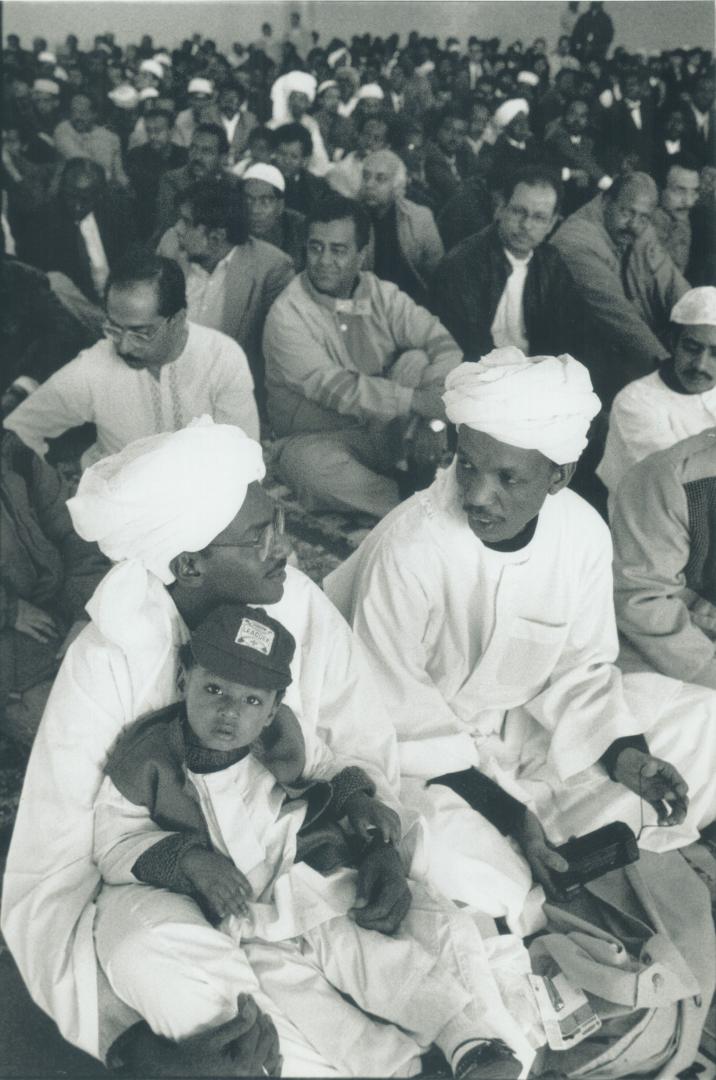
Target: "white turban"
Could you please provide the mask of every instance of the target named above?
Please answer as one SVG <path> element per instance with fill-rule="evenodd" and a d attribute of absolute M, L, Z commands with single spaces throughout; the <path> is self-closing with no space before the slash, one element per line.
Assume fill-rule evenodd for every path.
<path fill-rule="evenodd" d="M 528 115 L 530 110 L 528 102 L 524 99 L 510 99 L 504 102 L 496 109 L 493 118 L 494 123 L 501 129 L 505 128 L 519 113 L 523 112 Z"/>
<path fill-rule="evenodd" d="M 138 99 L 142 101 L 160 97 L 157 87 L 146 87 L 138 92 Z"/>
<path fill-rule="evenodd" d="M 359 100 L 371 99 L 378 100 L 384 100 L 384 93 L 381 87 L 375 83 L 365 84 L 359 88 L 356 95 Z"/>
<path fill-rule="evenodd" d="M 123 84 L 109 91 L 107 96 L 120 108 L 129 110 L 135 108 L 139 101 L 139 94 L 135 88 L 128 84 Z"/>
<path fill-rule="evenodd" d="M 716 326 L 716 287 L 710 286 L 702 286 L 690 290 L 684 294 L 672 309 L 670 318 L 671 322 L 683 325 L 703 325 Z"/>
<path fill-rule="evenodd" d="M 85 540 L 97 542 L 102 552 L 114 562 L 135 560 L 167 585 L 174 580 L 169 564 L 182 551 L 201 551 L 232 521 L 243 504 L 249 484 L 265 475 L 261 447 L 238 427 L 215 423 L 205 415 L 180 431 L 147 437 L 133 442 L 118 453 L 97 462 L 83 473 L 76 496 L 66 503 L 76 531 Z"/>
<path fill-rule="evenodd" d="M 58 83 L 53 80 L 40 78 L 33 81 L 33 92 L 56 96 L 60 94 L 60 88 Z"/>
<path fill-rule="evenodd" d="M 327 64 L 333 70 L 342 59 L 350 60 L 350 54 L 347 48 L 342 46 L 329 53 L 327 57 Z"/>
<path fill-rule="evenodd" d="M 518 73 L 516 81 L 521 84 L 536 87 L 539 83 L 539 76 L 534 72 L 527 70 L 523 70 Z"/>
<path fill-rule="evenodd" d="M 155 60 L 164 66 L 168 67 L 172 67 L 172 60 L 168 53 L 162 51 L 154 54 L 153 60 Z"/>
<path fill-rule="evenodd" d="M 308 73 L 299 71 L 292 71 L 281 76 L 273 83 L 270 93 L 272 104 L 272 120 L 275 125 L 280 125 L 292 119 L 288 107 L 288 100 L 291 93 L 296 92 L 305 94 L 311 103 L 315 100 L 317 82 L 314 76 Z"/>
<path fill-rule="evenodd" d="M 318 85 L 316 93 L 316 97 L 320 97 L 321 94 L 330 88 L 338 88 L 338 84 L 335 80 L 329 79 L 324 81 Z"/>
<path fill-rule="evenodd" d="M 576 462 L 587 443 L 587 434 L 591 420 L 600 410 L 600 401 L 594 393 L 587 368 L 566 353 L 558 357 L 542 356 L 528 358 L 517 347 L 510 346 L 494 350 L 476 363 L 463 363 L 447 375 L 443 397 L 449 421 L 486 433 L 499 441 L 515 447 L 538 450 L 557 465 Z"/>
<path fill-rule="evenodd" d="M 39 63 L 55 64 L 57 63 L 57 59 L 55 54 L 49 51 L 43 51 L 38 54 L 37 59 Z"/>
<path fill-rule="evenodd" d="M 242 175 L 243 181 L 254 180 L 259 180 L 265 182 L 282 193 L 285 192 L 285 181 L 283 175 L 277 167 L 262 163 L 256 163 L 249 166 Z"/>
<path fill-rule="evenodd" d="M 210 80 L 202 77 L 195 77 L 190 80 L 187 89 L 188 95 L 199 94 L 204 95 L 208 97 L 212 96 L 214 91 L 214 85 Z M 161 65 L 157 65 L 161 69 Z"/>
<path fill-rule="evenodd" d="M 151 59 L 146 59 L 141 62 L 139 69 L 140 72 L 146 72 L 151 74 L 161 81 L 164 76 L 164 70 L 161 64 L 157 60 Z"/>

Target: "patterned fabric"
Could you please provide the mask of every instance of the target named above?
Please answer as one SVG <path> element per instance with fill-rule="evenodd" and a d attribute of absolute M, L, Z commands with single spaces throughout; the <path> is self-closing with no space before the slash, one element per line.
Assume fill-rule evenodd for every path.
<path fill-rule="evenodd" d="M 685 569 L 685 576 L 688 587 L 710 602 L 716 604 L 716 476 L 688 482 L 684 486 L 687 502 L 691 542 L 689 559 Z"/>
<path fill-rule="evenodd" d="M 331 804 L 331 810 L 337 821 L 343 815 L 346 804 L 351 797 L 358 793 L 364 793 L 370 796 L 375 794 L 375 785 L 365 772 L 360 767 L 351 766 L 344 769 L 334 777 L 331 782 L 333 787 L 333 798 Z"/>

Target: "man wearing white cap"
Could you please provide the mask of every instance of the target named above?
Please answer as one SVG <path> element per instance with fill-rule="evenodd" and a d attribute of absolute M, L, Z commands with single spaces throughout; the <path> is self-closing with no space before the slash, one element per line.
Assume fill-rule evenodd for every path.
<path fill-rule="evenodd" d="M 215 102 L 215 91 L 213 81 L 203 77 L 195 77 L 190 80 L 187 89 L 189 100 L 189 106 L 178 114 L 175 125 L 176 132 L 181 141 L 181 145 L 190 147 L 196 126 L 204 122 L 218 122 L 218 117 Z"/>
<path fill-rule="evenodd" d="M 647 824 L 668 818 L 671 828 L 646 828 L 640 845 L 658 852 L 687 845 L 716 814 L 716 703 L 704 693 L 658 675 L 622 677 L 616 665 L 617 637 L 612 594 L 611 545 L 607 526 L 588 504 L 567 489 L 599 405 L 586 369 L 569 356 L 528 358 L 513 346 L 493 351 L 477 365 L 465 363 L 446 377 L 446 416 L 459 427 L 456 459 L 428 490 L 417 494 L 383 521 L 349 560 L 326 580 L 326 588 L 364 643 L 396 727 L 400 745 L 403 801 L 427 816 L 433 838 L 431 874 L 444 893 L 468 903 L 494 903 L 492 911 L 517 924 L 530 887 L 531 873 L 518 853 L 456 793 L 455 773 L 469 781 L 476 766 L 531 811 L 503 829 L 516 835 L 536 877 L 550 888 L 552 871 L 565 867 L 546 846 L 540 822 L 552 841 L 564 841 L 619 818 L 639 832 L 642 789 Z M 689 783 L 690 806 L 685 782 L 666 758 L 676 758 Z"/>
<path fill-rule="evenodd" d="M 291 258 L 297 273 L 304 269 L 306 236 L 305 217 L 299 212 L 285 208 L 285 180 L 279 169 L 272 165 L 254 163 L 243 173 L 242 183 L 247 222 L 250 235 L 278 247 Z"/>
<path fill-rule="evenodd" d="M 180 432 L 143 439 L 87 471 L 69 508 L 78 533 L 93 538 L 116 565 L 102 581 L 88 606 L 92 622 L 69 649 L 52 692 L 31 755 L 4 879 L 2 931 L 35 1000 L 55 1019 L 64 1037 L 94 1056 L 104 1057 L 120 1035 L 109 1061 L 124 1061 L 135 1075 L 202 1075 L 219 1073 L 190 1041 L 175 1045 L 153 1037 L 130 1004 L 145 1001 L 148 988 L 196 1003 L 193 1025 L 201 1030 L 234 1014 L 237 992 L 249 993 L 275 1018 L 288 1076 L 334 1076 L 341 1073 L 307 1044 L 290 1020 L 300 1025 L 314 993 L 322 993 L 323 978 L 301 955 L 258 948 L 251 957 L 252 969 L 232 945 L 232 958 L 198 910 L 178 895 L 144 886 L 102 887 L 92 857 L 92 807 L 108 752 L 123 729 L 138 717 L 178 699 L 179 650 L 191 630 L 219 603 L 264 604 L 298 641 L 286 703 L 298 718 L 316 755 L 315 767 L 326 777 L 351 764 L 361 766 L 376 784 L 379 798 L 397 810 L 397 756 L 394 734 L 357 656 L 348 628 L 318 587 L 300 572 L 287 566 L 282 514 L 258 485 L 265 472 L 260 447 L 236 427 L 213 424 L 205 417 Z M 366 904 L 355 915 L 361 925 L 379 932 L 394 932 L 411 904 L 405 876 L 396 848 L 384 844 L 365 855 L 358 876 Z M 414 1044 L 395 1029 L 380 1027 L 334 994 L 331 1016 L 379 1065 L 375 1075 L 387 1075 L 388 1060 L 414 1057 Z M 220 994 L 199 978 L 203 966 L 222 979 Z M 100 947 L 108 968 L 99 967 L 95 948 Z"/>
<path fill-rule="evenodd" d="M 637 461 L 716 424 L 716 287 L 704 286 L 686 292 L 673 308 L 671 314 L 672 353 L 656 371 L 630 383 L 616 395 L 610 414 L 609 429 L 603 457 L 596 473 L 610 492 L 611 502 L 623 477 Z"/>
<path fill-rule="evenodd" d="M 274 130 L 288 123 L 300 123 L 309 132 L 312 142 L 312 153 L 307 167 L 310 173 L 319 177 L 325 175 L 330 163 L 318 123 L 307 111 L 315 99 L 316 91 L 316 78 L 307 72 L 293 71 L 280 76 L 271 86 L 272 118 L 267 125 Z"/>
<path fill-rule="evenodd" d="M 136 81 L 136 85 L 138 90 L 149 88 L 157 89 L 157 91 L 161 91 L 162 83 L 165 75 L 165 71 L 161 63 L 155 58 L 153 59 L 146 59 L 141 62 L 139 66 L 139 70 Z"/>
<path fill-rule="evenodd" d="M 714 547 L 716 543 L 716 427 L 711 427 L 650 456 L 632 467 L 619 486 L 612 510 L 616 617 L 623 641 L 619 665 L 631 671 L 655 671 L 716 691 L 716 577 L 714 571 Z"/>

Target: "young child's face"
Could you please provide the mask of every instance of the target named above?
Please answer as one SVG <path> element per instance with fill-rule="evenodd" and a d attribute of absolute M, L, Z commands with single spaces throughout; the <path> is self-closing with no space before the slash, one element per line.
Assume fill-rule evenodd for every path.
<path fill-rule="evenodd" d="M 189 725 L 200 743 L 208 749 L 226 751 L 243 748 L 255 741 L 261 732 L 272 720 L 280 700 L 279 691 L 254 688 L 222 678 L 196 664 L 188 673 L 186 684 L 186 706 Z"/>

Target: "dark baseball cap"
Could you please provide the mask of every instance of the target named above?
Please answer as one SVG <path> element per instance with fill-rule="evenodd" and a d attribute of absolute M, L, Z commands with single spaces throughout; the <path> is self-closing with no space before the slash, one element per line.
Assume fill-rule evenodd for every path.
<path fill-rule="evenodd" d="M 290 666 L 295 650 L 295 640 L 286 628 L 262 609 L 241 604 L 219 606 L 204 619 L 191 635 L 191 651 L 197 663 L 219 677 L 259 689 L 284 690 L 292 681 Z"/>

